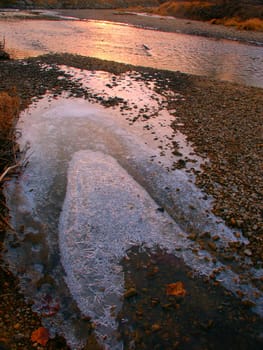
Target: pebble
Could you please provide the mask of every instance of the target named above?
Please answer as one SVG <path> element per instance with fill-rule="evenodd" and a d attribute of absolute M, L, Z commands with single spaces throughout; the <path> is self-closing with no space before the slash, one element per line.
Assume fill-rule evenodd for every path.
<path fill-rule="evenodd" d="M 153 324 L 151 328 L 153 332 L 156 332 L 160 330 L 161 328 L 162 327 L 158 324 Z"/>
<path fill-rule="evenodd" d="M 18 323 L 17 323 L 12 327 L 15 329 L 19 329 L 20 328 L 20 324 Z"/>
<path fill-rule="evenodd" d="M 217 249 L 217 248 L 214 242 L 209 241 L 208 244 L 208 246 L 211 250 L 216 251 Z"/>
<path fill-rule="evenodd" d="M 197 234 L 193 233 L 192 232 L 189 236 L 188 234 L 188 238 L 194 241 L 197 239 Z"/>
<path fill-rule="evenodd" d="M 249 249 L 245 249 L 244 252 L 244 254 L 248 256 L 252 256 L 252 251 Z"/>
<path fill-rule="evenodd" d="M 211 238 L 215 241 L 218 241 L 220 238 L 220 236 L 216 235 Z"/>
<path fill-rule="evenodd" d="M 132 297 L 137 295 L 138 294 L 136 289 L 135 288 L 131 288 L 127 290 L 124 294 L 124 298 L 127 299 L 131 298 Z"/>

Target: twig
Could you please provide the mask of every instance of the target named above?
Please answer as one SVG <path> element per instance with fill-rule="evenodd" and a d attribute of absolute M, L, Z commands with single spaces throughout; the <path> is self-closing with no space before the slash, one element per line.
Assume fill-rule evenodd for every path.
<path fill-rule="evenodd" d="M 23 149 L 20 153 L 21 158 L 20 161 L 11 166 L 10 166 L 1 174 L 0 178 L 0 182 L 2 182 L 4 178 L 7 174 L 8 173 L 12 170 L 19 167 L 25 167 L 28 161 L 28 159 L 30 155 L 26 155 L 30 147 L 28 143 L 27 142 Z M 13 149 L 13 157 L 15 161 L 17 160 L 16 156 L 16 152 L 14 148 Z"/>
<path fill-rule="evenodd" d="M 7 226 L 11 231 L 16 232 L 16 231 L 8 221 L 5 217 L 2 216 L 2 214 L 0 214 L 0 218 Z"/>
<path fill-rule="evenodd" d="M 7 209 L 9 209 L 5 202 L 1 200 L 0 201 L 0 205 L 6 208 Z"/>
<path fill-rule="evenodd" d="M 10 166 L 1 174 L 0 178 L 0 182 L 2 182 L 4 178 L 7 174 L 7 173 L 16 168 L 20 166 L 20 163 L 17 163 L 17 164 Z"/>

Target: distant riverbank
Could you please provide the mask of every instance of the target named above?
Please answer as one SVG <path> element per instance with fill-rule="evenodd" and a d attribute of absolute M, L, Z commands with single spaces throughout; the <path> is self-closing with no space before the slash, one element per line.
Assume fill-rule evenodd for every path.
<path fill-rule="evenodd" d="M 153 15 L 148 13 L 136 12 L 131 12 L 125 9 L 113 10 L 115 9 L 66 9 L 46 10 L 42 10 L 28 10 L 0 11 L 0 21 L 12 18 L 29 19 L 43 19 L 56 20 L 62 17 L 74 18 L 84 20 L 97 20 L 123 23 L 139 27 L 152 29 L 160 31 L 180 33 L 210 37 L 218 39 L 227 39 L 263 46 L 263 32 L 239 30 L 234 27 L 227 27 L 223 25 L 213 24 L 209 22 L 200 21 L 174 17 Z"/>
<path fill-rule="evenodd" d="M 235 28 L 212 24 L 207 22 L 165 16 L 149 15 L 151 14 L 130 12 L 123 10 L 116 10 L 108 9 L 110 10 L 84 9 L 63 9 L 61 10 L 55 10 L 59 15 L 80 18 L 78 19 L 99 20 L 124 23 L 167 32 L 174 32 L 211 37 L 219 39 L 228 39 L 260 45 L 263 45 L 263 33 L 261 32 L 239 30 Z"/>

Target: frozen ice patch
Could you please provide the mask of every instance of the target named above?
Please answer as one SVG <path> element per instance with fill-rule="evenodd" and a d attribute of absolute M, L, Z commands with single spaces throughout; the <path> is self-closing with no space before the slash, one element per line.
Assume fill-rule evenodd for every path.
<path fill-rule="evenodd" d="M 162 247 L 168 245 L 168 241 L 173 242 L 180 231 L 178 227 L 167 214 L 159 212 L 157 205 L 148 194 L 118 163 L 115 159 L 100 152 L 86 151 L 80 151 L 75 154 L 69 166 L 67 191 L 60 220 L 59 231 L 59 237 L 62 262 L 66 271 L 66 280 L 73 296 L 84 314 L 92 317 L 96 324 L 96 331 L 102 341 L 105 337 L 110 349 L 121 349 L 121 344 L 116 343 L 114 332 L 117 328 L 115 318 L 121 306 L 121 297 L 123 293 L 124 281 L 122 270 L 118 263 L 131 246 L 145 244 L 152 248 L 157 244 Z"/>
<path fill-rule="evenodd" d="M 7 236 L 5 258 L 20 277 L 23 292 L 35 303 L 35 308 L 40 314 L 53 313 L 41 321 L 54 333 L 64 334 L 71 349 L 80 349 L 84 346 L 88 332 L 83 314 L 92 317 L 97 324 L 97 336 L 112 349 L 122 347 L 113 334 L 116 326 L 115 316 L 120 308 L 124 284 L 122 271 L 118 263 L 132 245 L 152 247 L 159 245 L 184 260 L 196 273 L 208 276 L 213 274 L 220 283 L 233 292 L 243 291 L 244 297 L 254 302 L 256 311 L 262 315 L 262 293 L 256 289 L 253 280 L 256 271 L 251 270 L 250 258 L 246 257 L 246 265 L 240 263 L 240 257 L 235 253 L 235 264 L 242 269 L 243 281 L 232 265 L 224 266 L 220 255 L 230 242 L 248 243 L 245 238 L 235 236 L 233 231 L 225 226 L 223 222 L 211 213 L 211 200 L 197 188 L 188 173 L 180 170 L 170 171 L 174 157 L 168 151 L 160 155 L 160 144 L 177 141 L 179 135 L 171 133 L 170 120 L 176 118 L 165 109 L 165 96 L 157 94 L 153 84 L 145 84 L 141 76 L 132 72 L 126 75 L 116 76 L 100 72 L 72 71 L 69 73 L 88 89 L 90 101 L 78 98 L 71 99 L 67 96 L 55 100 L 50 96 L 46 96 L 21 115 L 18 124 L 23 136 L 18 140 L 22 149 L 27 143 L 31 145 L 29 163 L 21 177 L 6 185 L 6 194 L 10 211 L 12 225 L 18 231 Z M 211 235 L 213 252 L 208 246 L 200 246 L 197 239 L 205 233 Z M 104 108 L 100 103 L 113 100 L 119 102 Z M 65 282 L 59 254 L 60 250 L 67 277 Z M 192 234 L 196 234 L 197 240 L 189 239 Z M 141 96 L 145 96 L 146 107 Z M 186 152 L 191 153 L 190 144 Z M 102 335 L 108 335 L 105 341 Z"/>

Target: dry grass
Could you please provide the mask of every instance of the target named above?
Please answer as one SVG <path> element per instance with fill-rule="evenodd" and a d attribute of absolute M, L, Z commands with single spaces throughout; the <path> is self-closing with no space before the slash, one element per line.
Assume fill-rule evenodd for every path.
<path fill-rule="evenodd" d="M 9 138 L 13 132 L 14 121 L 18 114 L 20 101 L 18 97 L 15 93 L 14 91 L 10 94 L 6 92 L 0 92 L 0 139 Z"/>
<path fill-rule="evenodd" d="M 208 21 L 214 24 L 221 24 L 227 26 L 234 26 L 242 30 L 263 31 L 263 6 L 259 5 L 247 4 L 236 1 L 222 2 L 224 1 L 183 1 L 177 0 L 179 1 L 168 1 L 153 9 L 152 12 L 164 16 L 172 16 L 180 18 L 185 18 L 197 20 Z"/>
<path fill-rule="evenodd" d="M 16 155 L 18 151 L 17 145 L 15 142 L 15 130 L 14 125 L 19 112 L 20 99 L 17 95 L 15 89 L 9 93 L 5 92 L 0 92 L 0 184 L 9 170 L 17 167 L 16 164 L 17 162 Z M 2 196 L 0 192 L 0 197 Z M 1 187 L 0 188 L 1 193 Z"/>
<path fill-rule="evenodd" d="M 221 24 L 227 26 L 233 26 L 241 30 L 248 30 L 259 31 L 263 32 L 263 20 L 258 18 L 251 18 L 246 20 L 242 20 L 239 18 L 234 18 L 236 17 L 232 18 L 214 19 L 210 22 L 213 24 Z"/>
<path fill-rule="evenodd" d="M 18 150 L 15 141 L 14 124 L 19 111 L 20 100 L 15 91 L 14 90 L 9 93 L 5 92 L 0 92 L 0 233 L 4 231 L 6 227 L 10 227 L 8 220 L 6 217 L 7 214 L 5 205 L 4 204 L 4 199 L 2 191 L 2 185 L 4 180 L 9 172 L 17 167 L 16 154 Z"/>
<path fill-rule="evenodd" d="M 210 11 L 210 9 L 212 5 L 210 2 L 200 1 L 178 1 L 180 2 L 173 1 L 169 1 L 162 4 L 156 9 L 155 8 L 154 12 L 160 15 L 167 16 L 172 16 L 181 18 L 185 18 L 202 19 L 203 17 L 207 17 Z"/>

